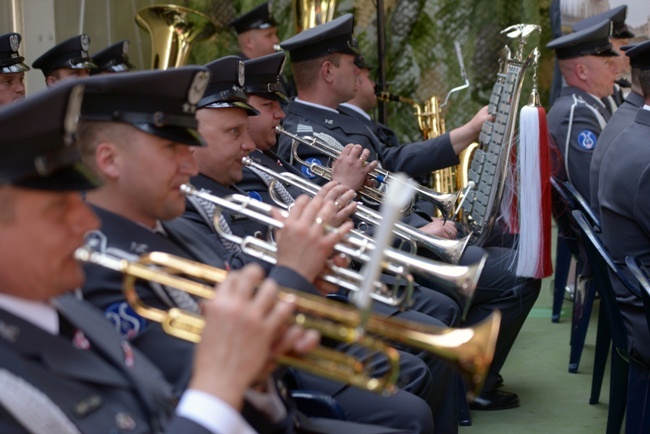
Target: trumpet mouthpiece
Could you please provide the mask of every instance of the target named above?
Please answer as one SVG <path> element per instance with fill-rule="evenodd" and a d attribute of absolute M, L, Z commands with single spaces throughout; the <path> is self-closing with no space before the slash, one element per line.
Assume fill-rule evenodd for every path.
<path fill-rule="evenodd" d="M 192 193 L 196 190 L 195 189 L 192 185 L 188 184 L 183 184 L 180 186 L 180 190 L 183 194 L 187 195 Z"/>

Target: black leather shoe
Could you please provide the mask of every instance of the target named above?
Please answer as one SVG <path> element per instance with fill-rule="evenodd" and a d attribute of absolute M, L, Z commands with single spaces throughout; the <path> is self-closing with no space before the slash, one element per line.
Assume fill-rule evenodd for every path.
<path fill-rule="evenodd" d="M 474 401 L 470 403 L 470 408 L 473 410 L 483 411 L 502 410 L 518 407 L 520 405 L 520 401 L 518 395 L 514 393 L 500 390 L 494 390 L 492 391 L 483 393 L 474 399 Z"/>

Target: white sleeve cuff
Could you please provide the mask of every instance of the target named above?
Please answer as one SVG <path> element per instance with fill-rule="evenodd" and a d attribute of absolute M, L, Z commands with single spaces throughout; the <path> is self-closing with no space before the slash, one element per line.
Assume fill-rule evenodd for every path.
<path fill-rule="evenodd" d="M 176 409 L 176 414 L 186 418 L 200 425 L 216 434 L 255 434 L 256 432 L 243 418 L 240 413 L 227 404 L 216 397 L 207 393 L 197 390 L 189 389 L 184 392 L 180 401 Z"/>

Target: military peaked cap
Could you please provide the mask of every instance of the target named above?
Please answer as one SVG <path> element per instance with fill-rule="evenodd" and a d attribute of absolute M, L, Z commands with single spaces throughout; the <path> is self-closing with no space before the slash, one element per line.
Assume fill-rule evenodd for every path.
<path fill-rule="evenodd" d="M 286 102 L 288 98 L 283 91 L 280 79 L 285 61 L 285 54 L 280 52 L 271 54 L 254 59 L 245 61 L 245 80 L 244 91 L 248 94 L 257 94 L 266 98 Z"/>
<path fill-rule="evenodd" d="M 174 69 L 136 72 L 125 74 L 111 74 L 94 76 L 79 81 L 85 85 L 85 94 L 80 118 L 85 121 L 114 122 L 128 123 L 146 133 L 179 143 L 201 147 L 204 143 L 197 131 L 198 122 L 195 117 L 195 111 L 209 80 L 209 72 L 204 68 L 197 66 L 189 66 Z"/>
<path fill-rule="evenodd" d="M 328 54 L 339 52 L 354 55 L 359 54 L 359 50 L 355 48 L 352 36 L 354 28 L 354 20 L 352 14 L 346 14 L 329 22 L 307 29 L 283 42 L 280 44 L 283 49 L 289 51 L 292 62 L 296 62 L 313 59 L 324 56 Z"/>
<path fill-rule="evenodd" d="M 88 53 L 90 38 L 86 33 L 66 40 L 56 45 L 46 52 L 33 62 L 32 66 L 37 69 L 41 69 L 46 77 L 50 75 L 55 70 L 63 68 L 78 69 L 93 69 L 97 67 Z"/>
<path fill-rule="evenodd" d="M 600 23 L 604 20 L 610 20 L 613 25 L 611 37 L 619 39 L 628 38 L 632 38 L 636 35 L 629 30 L 625 22 L 627 11 L 627 5 L 622 5 L 620 6 L 605 12 L 583 19 L 572 26 L 572 30 L 576 32 Z"/>
<path fill-rule="evenodd" d="M 596 56 L 610 57 L 619 55 L 613 50 L 609 37 L 612 25 L 609 20 L 605 20 L 595 25 L 576 32 L 561 36 L 547 44 L 547 48 L 555 50 L 558 59 L 567 59 L 591 55 Z"/>
<path fill-rule="evenodd" d="M 630 64 L 633 68 L 637 68 L 641 70 L 646 70 L 650 69 L 650 40 L 631 46 L 625 51 L 626 56 L 630 57 Z"/>
<path fill-rule="evenodd" d="M 228 24 L 229 26 L 234 28 L 237 34 L 240 34 L 247 31 L 255 29 L 264 29 L 276 26 L 276 24 L 271 15 L 269 2 L 266 2 L 253 9 L 241 16 L 235 19 Z"/>
<path fill-rule="evenodd" d="M 69 82 L 40 92 L 24 100 L 0 108 L 0 128 L 4 132 L 0 137 L 0 185 L 10 185 L 43 190 L 84 190 L 93 188 L 99 185 L 99 181 L 93 174 L 92 170 L 83 164 L 74 140 L 83 94 L 84 86 L 76 82 Z"/>
<path fill-rule="evenodd" d="M 360 51 L 359 52 L 355 57 L 354 62 L 354 64 L 360 69 L 368 69 L 368 70 L 372 69 L 367 63 L 361 51 L 357 40 L 353 38 L 353 47 Z"/>
<path fill-rule="evenodd" d="M 128 40 L 124 40 L 111 45 L 104 49 L 92 55 L 93 62 L 97 65 L 97 69 L 92 70 L 92 74 L 98 74 L 104 72 L 127 72 L 135 67 L 129 62 L 127 52 L 128 52 L 129 42 Z"/>
<path fill-rule="evenodd" d="M 203 97 L 198 104 L 199 108 L 240 108 L 246 110 L 249 115 L 256 115 L 260 113 L 247 103 L 246 96 L 244 92 L 245 76 L 245 68 L 244 63 L 239 57 L 233 56 L 227 56 L 208 63 L 205 67 L 210 71 L 211 75 L 210 81 Z"/>
<path fill-rule="evenodd" d="M 0 73 L 16 73 L 30 70 L 29 66 L 23 63 L 24 57 L 20 56 L 18 52 L 21 40 L 21 35 L 17 33 L 9 33 L 4 35 L 0 36 Z"/>

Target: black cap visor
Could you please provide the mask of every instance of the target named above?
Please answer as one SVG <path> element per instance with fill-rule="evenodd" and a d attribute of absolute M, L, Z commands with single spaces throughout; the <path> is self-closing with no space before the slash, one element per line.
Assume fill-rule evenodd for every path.
<path fill-rule="evenodd" d="M 147 123 L 130 123 L 136 128 L 146 133 L 172 141 L 190 146 L 194 146 L 201 147 L 205 146 L 205 142 L 198 132 L 196 128 L 192 127 L 166 126 L 160 127 Z"/>
<path fill-rule="evenodd" d="M 95 69 L 91 70 L 91 75 L 95 75 L 104 72 L 111 72 L 116 73 L 123 72 L 127 72 L 134 68 L 134 65 L 127 62 L 125 63 L 115 63 L 111 62 L 111 63 L 99 66 Z"/>
<path fill-rule="evenodd" d="M 212 108 L 216 109 L 221 108 L 239 108 L 245 110 L 249 116 L 254 116 L 259 115 L 259 111 L 247 103 L 240 101 L 222 101 L 219 100 L 212 102 L 202 106 L 199 108 Z"/>
<path fill-rule="evenodd" d="M 26 188 L 41 190 L 56 191 L 87 191 L 101 186 L 101 182 L 99 178 L 95 176 L 91 169 L 83 163 L 79 162 L 72 166 L 58 170 L 46 178 L 38 177 L 30 178 L 13 183 L 14 185 Z"/>
<path fill-rule="evenodd" d="M 596 47 L 590 44 L 578 45 L 560 49 L 556 49 L 556 55 L 558 59 L 567 59 L 587 56 L 610 57 L 620 56 L 617 52 L 613 50 L 612 44 L 608 42 Z"/>
<path fill-rule="evenodd" d="M 624 26 L 618 27 L 619 28 L 614 27 L 611 37 L 615 39 L 630 39 L 635 37 L 636 35 L 634 33 L 630 31 L 627 25 L 622 25 Z"/>
<path fill-rule="evenodd" d="M 33 189 L 67 191 L 74 190 L 88 190 L 99 186 L 101 182 L 92 169 L 83 163 L 77 148 L 67 147 L 54 152 L 44 153 L 28 159 L 19 159 L 7 167 L 11 167 L 10 171 L 5 169 L 0 175 L 0 184 L 9 184 Z"/>
<path fill-rule="evenodd" d="M 245 85 L 244 89 L 247 94 L 251 94 L 258 95 L 265 98 L 276 100 L 282 102 L 287 102 L 290 100 L 287 96 L 283 91 L 282 85 L 276 81 L 275 83 L 271 83 L 250 85 Z"/>
<path fill-rule="evenodd" d="M 0 62 L 0 73 L 16 73 L 29 71 L 30 67 L 23 63 L 24 57 L 20 57 L 15 59 L 11 59 L 11 61 Z"/>
<path fill-rule="evenodd" d="M 297 48 L 289 51 L 291 59 L 294 62 L 309 60 L 335 53 L 340 53 L 349 54 L 355 56 L 361 54 L 359 49 L 355 48 L 350 35 L 349 34 L 336 38 L 332 38 L 312 44 Z"/>

